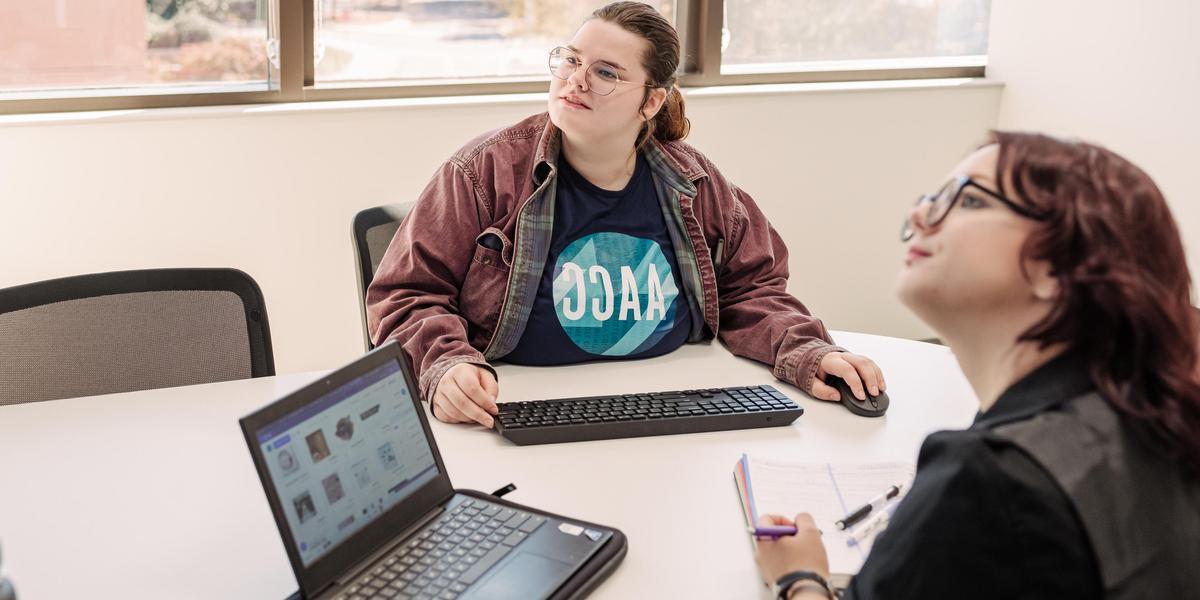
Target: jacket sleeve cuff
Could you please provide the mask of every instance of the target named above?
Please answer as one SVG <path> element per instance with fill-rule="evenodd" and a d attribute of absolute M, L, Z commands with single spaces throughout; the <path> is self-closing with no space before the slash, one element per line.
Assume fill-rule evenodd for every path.
<path fill-rule="evenodd" d="M 821 360 L 831 352 L 848 352 L 845 348 L 831 344 L 819 339 L 814 339 L 798 348 L 778 361 L 773 371 L 775 376 L 779 379 L 793 384 L 808 394 L 812 396 L 812 388 Z"/>
<path fill-rule="evenodd" d="M 486 369 L 498 380 L 498 375 L 494 368 L 486 362 L 481 355 L 461 355 L 447 356 L 439 359 L 421 374 L 419 382 L 419 389 L 422 399 L 429 404 L 432 415 L 432 399 L 442 378 L 448 370 L 461 363 L 470 363 Z"/>

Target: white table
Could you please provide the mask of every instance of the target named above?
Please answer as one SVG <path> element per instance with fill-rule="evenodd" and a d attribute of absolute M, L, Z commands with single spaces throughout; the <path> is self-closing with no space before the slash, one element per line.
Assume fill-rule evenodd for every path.
<path fill-rule="evenodd" d="M 658 359 L 546 368 L 500 366 L 501 401 L 511 400 L 773 383 L 805 408 L 805 414 L 791 427 L 524 447 L 517 447 L 479 427 L 432 425 L 454 486 L 489 492 L 512 481 L 519 488 L 506 499 L 622 529 L 629 538 L 629 552 L 621 566 L 596 592 L 595 598 L 753 598 L 761 591 L 730 473 L 741 453 L 819 461 L 914 461 L 921 441 L 931 430 L 967 427 L 977 409 L 974 398 L 947 347 L 856 333 L 834 332 L 837 343 L 876 359 L 887 377 L 892 406 L 884 419 L 857 418 L 839 404 L 813 400 L 794 388 L 775 381 L 766 366 L 734 357 L 718 344 L 689 345 Z M 73 598 L 243 598 L 282 599 L 297 587 L 238 424 L 238 418 L 319 376 L 312 373 L 104 396 L 0 407 L 0 535 L 5 567 L 22 600 Z"/>

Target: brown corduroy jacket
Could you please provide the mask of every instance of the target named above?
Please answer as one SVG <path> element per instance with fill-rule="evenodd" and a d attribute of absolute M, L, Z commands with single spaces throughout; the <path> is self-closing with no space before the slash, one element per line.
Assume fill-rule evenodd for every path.
<path fill-rule="evenodd" d="M 488 360 L 501 359 L 520 341 L 545 264 L 553 221 L 560 133 L 543 113 L 473 139 L 440 167 L 396 233 L 368 290 L 366 300 L 371 338 L 376 345 L 393 338 L 404 348 L 417 374 L 422 397 L 429 401 L 446 370 L 464 361 L 488 367 Z M 694 318 L 689 343 L 717 337 L 734 353 L 771 365 L 776 377 L 809 392 L 821 358 L 834 349 L 824 325 L 787 291 L 787 247 L 749 195 L 724 178 L 709 160 L 686 143 L 650 141 L 641 151 L 648 159 Z"/>

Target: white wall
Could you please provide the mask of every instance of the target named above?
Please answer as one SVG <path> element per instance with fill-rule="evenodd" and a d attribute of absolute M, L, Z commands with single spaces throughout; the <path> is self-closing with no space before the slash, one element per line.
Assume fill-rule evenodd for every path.
<path fill-rule="evenodd" d="M 1163 190 L 1183 234 L 1193 277 L 1200 276 L 1200 180 L 1196 173 L 1200 152 L 1200 37 L 1195 30 L 1200 21 L 1200 4 L 1192 0 L 1152 0 L 1138 3 L 1119 0 L 1005 0 L 992 3 L 988 76 L 1005 83 L 999 119 L 1000 128 L 1037 130 L 1096 142 L 1127 157 L 1148 172 Z"/>
<path fill-rule="evenodd" d="M 471 136 L 541 110 L 544 100 L 520 98 L 422 106 L 414 102 L 362 103 L 293 109 L 274 107 L 169 110 L 31 119 L 0 118 L 0 287 L 86 272 L 172 266 L 235 266 L 253 275 L 264 289 L 280 373 L 333 367 L 362 351 L 350 240 L 350 218 L 360 208 L 414 198 L 440 161 Z M 934 186 L 952 164 L 995 124 L 1000 91 L 997 86 L 950 82 L 865 90 L 852 85 L 792 86 L 755 93 L 698 92 L 689 99 L 694 131 L 690 140 L 761 203 L 792 249 L 792 290 L 832 327 L 919 338 L 930 334 L 893 299 L 892 284 L 902 253 L 896 237 L 902 215 L 917 194 Z"/>

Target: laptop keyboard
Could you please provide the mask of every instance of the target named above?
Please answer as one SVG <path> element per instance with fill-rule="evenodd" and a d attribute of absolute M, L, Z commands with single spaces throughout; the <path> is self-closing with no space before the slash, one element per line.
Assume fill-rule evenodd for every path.
<path fill-rule="evenodd" d="M 397 599 L 455 599 L 546 521 L 543 516 L 467 498 L 400 547 L 351 585 L 347 586 L 334 600 Z"/>
<path fill-rule="evenodd" d="M 606 396 L 500 403 L 495 428 L 502 436 L 519 445 L 553 443 L 781 426 L 789 425 L 803 414 L 803 409 L 773 386 L 761 385 Z"/>

